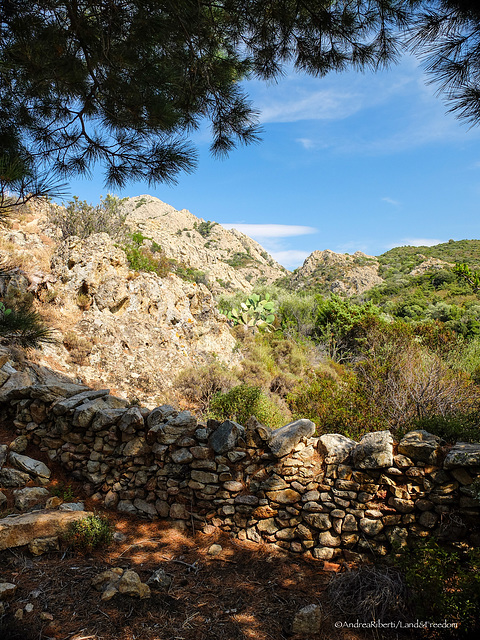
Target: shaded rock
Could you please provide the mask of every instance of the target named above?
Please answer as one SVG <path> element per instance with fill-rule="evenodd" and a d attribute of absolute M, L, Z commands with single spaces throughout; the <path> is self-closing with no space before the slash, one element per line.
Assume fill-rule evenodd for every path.
<path fill-rule="evenodd" d="M 139 575 L 135 572 L 131 570 L 126 570 L 120 578 L 118 585 L 118 591 L 125 595 L 133 597 L 138 597 L 142 599 L 146 598 L 150 598 L 151 594 L 149 586 L 141 582 Z"/>
<path fill-rule="evenodd" d="M 23 471 L 42 478 L 50 478 L 51 472 L 49 468 L 42 462 L 20 454 L 11 451 L 9 455 L 9 460 L 11 464 Z"/>
<path fill-rule="evenodd" d="M 8 446 L 6 445 L 0 445 L 0 470 L 1 470 L 6 460 L 8 452 Z"/>
<path fill-rule="evenodd" d="M 56 402 L 52 407 L 54 415 L 62 415 L 70 411 L 83 404 L 87 400 L 92 400 L 103 397 L 109 394 L 109 390 L 107 389 L 97 390 L 89 389 L 87 390 Z"/>
<path fill-rule="evenodd" d="M 427 462 L 431 464 L 436 464 L 438 453 L 441 447 L 442 441 L 438 436 L 431 434 L 424 430 L 416 430 L 406 434 L 399 443 L 398 448 L 398 453 L 406 456 L 415 461 L 420 461 Z"/>
<path fill-rule="evenodd" d="M 480 466 L 480 443 L 473 443 L 457 442 L 448 453 L 444 462 L 444 468 L 449 469 L 457 467 L 476 467 Z"/>
<path fill-rule="evenodd" d="M 313 436 L 316 428 L 314 423 L 306 419 L 301 419 L 288 424 L 274 431 L 269 443 L 268 442 L 271 451 L 275 457 L 280 458 L 292 452 L 295 447 L 299 444 L 302 439 Z"/>
<path fill-rule="evenodd" d="M 37 512 L 23 514 L 16 516 L 11 516 L 0 520 L 0 550 L 8 548 L 26 545 L 36 538 L 47 538 L 61 535 L 67 530 L 71 523 L 93 515 L 91 512 L 84 512 L 37 511 Z"/>
<path fill-rule="evenodd" d="M 239 438 L 244 438 L 245 434 L 245 430 L 243 426 L 230 420 L 227 420 L 220 425 L 211 435 L 209 438 L 209 443 L 211 447 L 216 453 L 221 455 L 233 449 L 237 445 Z"/>
<path fill-rule="evenodd" d="M 24 435 L 20 435 L 12 441 L 9 447 L 10 451 L 21 454 L 25 451 L 28 445 L 28 438 Z M 1 452 L 0 454 L 0 468 L 1 466 Z"/>
<path fill-rule="evenodd" d="M 7 488 L 19 487 L 23 487 L 32 479 L 29 475 L 16 469 L 4 468 L 0 470 L 0 487 Z"/>
<path fill-rule="evenodd" d="M 59 551 L 59 540 L 57 536 L 51 536 L 53 537 L 42 538 L 38 538 L 31 541 L 28 545 L 29 550 L 33 555 L 38 556 L 50 551 Z"/>
<path fill-rule="evenodd" d="M 14 595 L 17 589 L 17 587 L 15 584 L 11 583 L 4 582 L 0 582 L 0 602 L 8 599 Z"/>
<path fill-rule="evenodd" d="M 153 588 L 164 590 L 168 590 L 172 582 L 172 577 L 165 572 L 162 568 L 159 568 L 151 575 L 146 584 Z"/>
<path fill-rule="evenodd" d="M 24 487 L 26 488 L 15 490 L 13 493 L 16 509 L 24 510 L 35 505 L 46 501 L 50 495 L 47 489 L 39 487 Z"/>
<path fill-rule="evenodd" d="M 320 454 L 324 457 L 327 464 L 342 463 L 350 456 L 352 450 L 357 444 L 355 441 L 341 434 L 325 434 L 321 436 L 320 435 L 317 447 Z"/>
<path fill-rule="evenodd" d="M 311 604 L 298 611 L 293 621 L 292 627 L 292 631 L 294 634 L 305 635 L 311 635 L 318 634 L 321 630 L 324 617 L 321 606 L 315 604 Z"/>
<path fill-rule="evenodd" d="M 386 467 L 391 467 L 393 464 L 393 439 L 392 434 L 388 431 L 375 432 L 368 433 L 362 437 L 361 441 L 353 448 L 352 453 L 354 463 L 357 468 L 362 469 L 374 469 Z"/>
<path fill-rule="evenodd" d="M 2 509 L 7 502 L 7 498 L 5 494 L 4 493 L 0 491 L 0 509 Z"/>

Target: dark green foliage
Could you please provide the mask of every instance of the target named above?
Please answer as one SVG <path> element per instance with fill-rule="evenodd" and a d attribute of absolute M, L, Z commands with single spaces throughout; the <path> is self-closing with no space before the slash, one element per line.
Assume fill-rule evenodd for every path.
<path fill-rule="evenodd" d="M 224 0 L 209 2 L 134 0 L 128 3 L 115 2 L 105 3 L 47 0 L 26 2 L 10 0 L 0 13 L 0 60 L 2 65 L 0 146 L 31 162 L 38 154 L 55 170 L 65 175 L 87 172 L 95 162 L 103 164 L 108 184 L 122 186 L 130 179 L 143 179 L 152 183 L 173 180 L 179 171 L 193 169 L 197 153 L 185 139 L 206 119 L 210 121 L 213 136 L 212 151 L 222 156 L 238 144 L 257 140 L 257 115 L 238 81 L 248 76 L 270 79 L 279 77 L 287 64 L 317 76 L 349 67 L 375 67 L 395 58 L 398 46 L 396 30 L 406 21 L 405 3 L 375 0 L 362 3 L 361 11 L 349 3 L 312 2 L 305 6 L 294 3 L 254 3 L 243 0 Z"/>
<path fill-rule="evenodd" d="M 0 343 L 8 345 L 17 346 L 27 349 L 37 348 L 43 344 L 51 344 L 56 342 L 54 335 L 53 330 L 45 324 L 39 313 L 32 309 L 24 306 L 14 306 L 11 308 L 6 308 L 0 301 Z"/>
<path fill-rule="evenodd" d="M 218 223 L 210 221 L 205 221 L 198 223 L 194 222 L 194 227 L 203 238 L 207 238 L 210 234 L 214 226 L 218 224 Z"/>
<path fill-rule="evenodd" d="M 230 259 L 225 260 L 226 263 L 235 268 L 243 268 L 248 266 L 252 264 L 254 260 L 251 255 L 247 253 L 239 252 L 235 252 Z"/>
<path fill-rule="evenodd" d="M 356 375 L 351 371 L 340 366 L 329 369 L 322 368 L 317 370 L 297 385 L 292 392 L 287 395 L 287 402 L 292 412 L 294 418 L 307 418 L 313 421 L 317 426 L 317 433 L 339 433 L 356 440 L 360 439 L 363 434 L 372 431 L 385 429 L 389 426 L 387 418 L 382 412 L 378 410 L 373 399 L 364 392 Z"/>
<path fill-rule="evenodd" d="M 449 443 L 454 443 L 458 441 L 465 442 L 479 442 L 480 438 L 480 418 L 478 413 L 466 414 L 459 413 L 444 416 L 438 415 L 431 417 L 420 418 L 412 423 L 411 427 L 413 430 L 418 429 L 422 429 L 430 433 L 437 435 Z"/>
<path fill-rule="evenodd" d="M 474 638 L 474 632 L 480 633 L 480 549 L 460 551 L 442 546 L 435 539 L 431 538 L 419 544 L 407 554 L 397 556 L 396 564 L 401 568 L 413 593 L 412 602 L 418 616 L 425 620 L 455 622 L 459 624 L 457 629 L 438 631 L 442 638 Z"/>
<path fill-rule="evenodd" d="M 113 238 L 119 240 L 123 239 L 127 232 L 125 221 L 127 213 L 122 208 L 123 200 L 109 194 L 105 198 L 101 197 L 99 204 L 93 205 L 81 200 L 77 196 L 64 207 L 51 206 L 48 216 L 49 223 L 59 228 L 63 239 L 73 236 L 77 236 L 83 239 L 97 233 L 105 232 Z"/>
<path fill-rule="evenodd" d="M 279 427 L 288 422 L 288 418 L 275 402 L 264 393 L 260 387 L 243 384 L 236 386 L 224 393 L 218 393 L 211 399 L 209 413 L 210 417 L 220 420 L 230 419 L 244 425 L 253 414 L 259 421 L 267 426 L 274 427 Z"/>
<path fill-rule="evenodd" d="M 76 521 L 71 524 L 64 536 L 65 541 L 69 544 L 70 547 L 76 550 L 90 552 L 98 547 L 107 546 L 112 542 L 113 537 L 113 533 L 111 525 L 107 517 L 95 515 L 91 515 Z"/>

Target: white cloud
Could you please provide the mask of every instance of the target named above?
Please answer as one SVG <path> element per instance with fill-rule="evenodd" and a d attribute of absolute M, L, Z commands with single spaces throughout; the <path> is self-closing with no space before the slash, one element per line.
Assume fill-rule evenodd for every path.
<path fill-rule="evenodd" d="M 272 251 L 271 254 L 275 260 L 286 268 L 292 270 L 303 264 L 304 260 L 311 254 L 307 251 L 297 250 L 281 250 L 279 251 Z"/>
<path fill-rule="evenodd" d="M 306 120 L 336 120 L 345 118 L 355 113 L 361 109 L 363 100 L 361 95 L 332 89 L 317 91 L 307 93 L 298 86 L 296 91 L 289 93 L 288 97 L 284 94 L 279 100 L 274 98 L 260 104 L 260 120 L 264 123 L 273 122 L 282 123 Z"/>
<path fill-rule="evenodd" d="M 385 246 L 389 249 L 402 246 L 433 246 L 444 242 L 446 241 L 441 239 L 423 238 L 404 238 L 400 240 L 386 245 Z"/>
<path fill-rule="evenodd" d="M 295 140 L 297 142 L 303 146 L 305 150 L 310 150 L 316 147 L 317 145 L 314 141 L 308 138 L 299 138 Z"/>
<path fill-rule="evenodd" d="M 398 207 L 400 206 L 400 202 L 391 198 L 387 197 L 383 197 L 382 200 L 383 201 L 388 203 L 394 206 Z"/>
<path fill-rule="evenodd" d="M 307 226 L 299 225 L 270 224 L 240 223 L 221 223 L 224 228 L 229 229 L 235 229 L 253 238 L 284 238 L 288 237 L 315 234 L 319 231 L 316 228 Z"/>

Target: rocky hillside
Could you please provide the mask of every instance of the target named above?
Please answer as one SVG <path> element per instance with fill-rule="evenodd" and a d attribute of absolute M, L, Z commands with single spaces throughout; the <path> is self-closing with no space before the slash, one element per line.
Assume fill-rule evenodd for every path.
<path fill-rule="evenodd" d="M 152 196 L 145 195 L 128 199 L 123 206 L 128 212 L 126 222 L 133 232 L 141 232 L 146 238 L 145 243 L 155 241 L 163 250 L 167 257 L 175 260 L 191 268 L 205 272 L 206 280 L 210 289 L 215 293 L 239 290 L 249 292 L 255 284 L 268 284 L 286 275 L 287 271 L 279 264 L 256 242 L 244 234 L 234 229 L 228 230 L 215 222 L 207 221 L 197 217 L 184 208 L 180 211 Z"/>
<path fill-rule="evenodd" d="M 323 293 L 335 293 L 348 296 L 360 294 L 383 282 L 378 273 L 379 269 L 379 263 L 377 258 L 365 254 L 359 251 L 352 255 L 346 254 L 339 254 L 329 250 L 315 251 L 307 258 L 302 266 L 293 273 L 288 285 L 297 290 L 314 288 Z"/>

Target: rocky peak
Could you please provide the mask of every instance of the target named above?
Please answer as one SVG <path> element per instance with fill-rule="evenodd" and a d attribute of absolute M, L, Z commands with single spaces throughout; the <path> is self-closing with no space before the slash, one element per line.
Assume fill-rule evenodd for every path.
<path fill-rule="evenodd" d="M 308 256 L 303 265 L 292 275 L 291 282 L 294 288 L 299 289 L 314 287 L 325 293 L 330 292 L 350 296 L 362 293 L 383 282 L 382 278 L 378 275 L 379 264 L 378 259 L 357 250 L 353 255 L 336 253 L 330 250 L 321 251 L 317 250 Z"/>
<path fill-rule="evenodd" d="M 163 250 L 166 256 L 194 269 L 198 269 L 205 272 L 209 288 L 216 293 L 223 293 L 225 289 L 249 292 L 256 283 L 271 283 L 287 273 L 284 267 L 279 264 L 256 242 L 244 234 L 234 229 L 228 230 L 216 222 L 211 222 L 197 217 L 185 209 L 178 211 L 173 207 L 152 196 L 144 195 L 128 199 L 124 205 L 127 214 L 126 223 L 132 231 L 141 232 L 146 238 L 157 243 Z"/>

